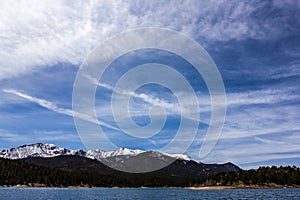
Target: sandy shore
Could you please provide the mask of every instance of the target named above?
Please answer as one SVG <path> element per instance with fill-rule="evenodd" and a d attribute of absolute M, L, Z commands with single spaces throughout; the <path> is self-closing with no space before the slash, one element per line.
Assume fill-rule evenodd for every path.
<path fill-rule="evenodd" d="M 274 185 L 237 185 L 233 186 L 206 186 L 192 187 L 188 187 L 185 189 L 198 190 L 216 190 L 233 189 L 251 189 L 268 188 L 299 188 L 300 186 L 292 186 Z"/>
<path fill-rule="evenodd" d="M 199 187 L 188 187 L 185 189 L 198 190 L 217 190 L 232 189 L 236 189 L 236 187 L 232 186 L 201 186 Z"/>

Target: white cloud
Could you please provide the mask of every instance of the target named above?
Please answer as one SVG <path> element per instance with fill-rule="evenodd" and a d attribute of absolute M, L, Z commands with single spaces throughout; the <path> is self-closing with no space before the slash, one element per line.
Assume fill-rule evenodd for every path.
<path fill-rule="evenodd" d="M 0 129 L 0 141 L 11 142 L 20 144 L 29 143 L 33 143 L 43 141 L 57 141 L 62 142 L 60 141 L 76 142 L 80 139 L 79 138 L 78 136 L 72 133 L 68 133 L 67 131 L 45 131 L 43 130 L 39 131 L 35 131 L 33 134 L 29 133 L 20 134 L 16 133 L 10 133 L 9 131 L 2 129 Z"/>
<path fill-rule="evenodd" d="M 138 93 L 134 91 L 127 91 L 126 89 L 114 87 L 108 84 L 104 83 L 98 82 L 96 78 L 91 77 L 90 75 L 86 75 L 85 77 L 91 81 L 94 84 L 98 86 L 115 92 L 121 95 L 131 96 L 132 97 L 137 98 L 144 101 L 152 106 L 158 106 L 168 110 L 170 112 L 174 114 L 180 114 L 180 106 L 178 103 L 170 102 L 167 101 L 163 99 L 149 95 L 145 93 Z"/>
<path fill-rule="evenodd" d="M 23 137 L 17 134 L 13 134 L 8 132 L 7 130 L 1 129 L 0 130 L 0 140 L 9 141 L 14 141 L 12 142 L 20 141 L 24 141 L 26 140 L 25 137 Z"/>
<path fill-rule="evenodd" d="M 274 104 L 276 105 L 260 106 L 252 106 L 247 108 L 237 107 L 233 110 L 228 113 L 227 117 L 221 137 L 223 139 L 231 139 L 251 137 L 273 133 L 278 133 L 298 131 L 300 130 L 299 121 L 298 105 Z"/>
<path fill-rule="evenodd" d="M 235 106 L 235 105 L 239 106 L 243 105 L 264 104 L 273 104 L 282 102 L 286 101 L 290 101 L 299 99 L 299 94 L 297 94 L 297 88 L 290 87 L 292 88 L 287 88 L 277 89 L 269 88 L 258 90 L 253 90 L 244 92 L 236 93 L 227 93 L 227 100 L 228 98 L 227 105 L 230 106 Z"/>
<path fill-rule="evenodd" d="M 120 95 L 124 95 L 136 98 L 143 101 L 135 102 L 134 110 L 129 110 L 130 117 L 136 117 L 149 116 L 149 112 L 152 106 L 157 106 L 163 108 L 165 112 L 151 112 L 152 117 L 151 121 L 161 120 L 161 116 L 166 114 L 170 115 L 174 115 L 181 116 L 183 112 L 185 114 L 183 117 L 190 120 L 207 124 L 210 120 L 203 117 L 199 119 L 199 114 L 198 109 L 195 109 L 195 102 L 190 102 L 191 98 L 183 90 L 179 95 L 181 101 L 185 103 L 185 106 L 181 106 L 177 101 L 170 101 L 166 99 L 157 97 L 146 93 L 131 91 L 121 88 L 114 87 L 106 83 L 98 82 L 98 80 L 90 75 L 86 74 L 85 77 L 94 84 L 98 86 L 117 93 Z M 112 122 L 111 102 L 102 102 L 101 106 L 97 108 L 97 116 L 101 118 L 101 119 L 105 118 Z M 207 105 L 207 101 L 211 102 L 208 96 L 203 97 L 197 102 L 201 103 L 201 101 L 203 105 L 200 105 L 201 112 L 205 112 L 210 111 L 210 105 L 211 104 Z M 117 109 L 124 109 L 124 102 L 116 104 L 121 108 L 114 108 Z M 130 121 L 127 117 L 123 116 L 123 121 Z M 205 105 L 203 102 L 203 98 L 206 100 Z M 197 95 L 196 98 L 200 98 Z"/>
<path fill-rule="evenodd" d="M 256 38 L 270 38 L 272 34 L 283 35 L 279 26 L 271 26 L 273 22 L 265 23 L 263 27 L 251 16 L 258 10 L 264 7 L 266 3 L 241 1 L 237 2 L 217 1 L 127 1 L 117 0 L 113 2 L 96 0 L 82 1 L 68 1 L 58 0 L 54 2 L 49 0 L 44 1 L 32 0 L 22 0 L 18 1 L 0 1 L 0 79 L 8 78 L 31 72 L 41 67 L 49 66 L 64 62 L 78 65 L 98 43 L 117 33 L 130 29 L 151 26 L 175 29 L 195 38 L 203 38 L 203 41 L 225 41 L 233 39 Z M 279 9 L 286 8 L 279 4 L 275 4 Z"/>
<path fill-rule="evenodd" d="M 292 87 L 286 88 L 277 88 L 270 87 L 259 90 L 253 90 L 237 93 L 227 93 L 227 115 L 221 138 L 225 139 L 238 138 L 242 138 L 251 136 L 262 135 L 276 132 L 300 130 L 300 127 L 296 125 L 299 118 L 297 110 L 297 105 L 293 104 L 286 104 L 286 102 L 297 101 L 300 97 L 297 91 L 297 88 Z M 157 105 L 165 108 L 168 112 L 168 114 L 176 114 L 180 115 L 179 105 L 176 103 L 166 101 L 162 99 L 158 99 L 143 93 L 137 93 L 117 88 L 118 93 L 131 96 L 138 98 L 151 105 Z M 200 94 L 198 91 L 197 95 L 200 106 L 200 112 L 201 122 L 209 125 L 210 119 L 210 99 L 208 95 Z M 131 113 L 131 116 L 147 116 L 149 115 L 147 107 L 140 103 L 138 107 L 140 110 Z M 111 115 L 111 113 L 107 111 L 111 109 L 110 104 L 97 109 L 98 116 L 105 117 L 105 115 Z M 113 87 L 104 83 L 100 83 L 95 79 L 91 77 L 87 77 L 96 84 L 109 90 L 113 90 Z M 195 110 L 190 109 L 187 118 L 193 120 L 195 115 L 200 113 L 195 113 Z M 188 98 L 185 94 L 180 96 Z"/>
<path fill-rule="evenodd" d="M 273 69 L 272 70 L 272 74 L 271 72 L 270 77 L 274 79 L 287 78 L 294 76 L 299 76 L 300 74 L 300 64 L 293 64 L 289 66 L 285 66 L 278 69 L 277 70 Z M 297 56 L 300 58 L 300 54 L 299 52 Z"/>
<path fill-rule="evenodd" d="M 286 31 L 296 30 L 290 24 L 285 22 L 291 21 L 297 25 L 299 20 L 287 20 L 289 16 L 295 16 L 294 10 L 299 10 L 299 1 L 290 1 L 286 2 L 274 1 L 270 3 L 263 1 L 254 1 L 250 2 L 240 1 L 233 2 L 223 1 L 127 1 L 117 0 L 113 2 L 93 0 L 81 1 L 67 1 L 59 0 L 55 1 L 22 0 L 18 1 L 0 1 L 0 80 L 26 74 L 44 67 L 62 63 L 70 63 L 78 66 L 91 50 L 102 41 L 115 34 L 128 29 L 151 26 L 175 29 L 195 38 L 204 43 L 208 42 L 235 40 L 241 40 L 249 38 L 262 39 L 286 36 Z M 300 99 L 296 88 L 272 89 L 274 88 L 238 93 L 227 93 L 227 102 L 229 109 L 227 119 L 222 136 L 223 139 L 235 139 L 283 131 L 292 131 L 299 130 L 299 117 L 297 105 L 277 105 L 283 102 Z M 15 90 L 5 90 L 5 92 L 16 95 L 52 111 L 69 116 L 75 115 L 85 120 L 114 129 L 116 128 L 104 122 L 97 122 L 92 117 L 79 113 L 75 113 L 70 109 L 62 108 L 53 103 Z M 151 105 L 158 105 L 168 109 L 174 113 L 178 112 L 177 104 L 145 94 L 129 93 L 127 94 L 140 99 Z M 293 66 L 269 73 L 270 77 L 276 79 L 299 75 L 299 67 L 297 63 Z M 209 96 L 199 96 L 200 112 L 210 112 Z M 9 95 L 2 95 L 0 104 L 11 102 Z M 202 120 L 209 122 L 210 115 L 201 115 Z M 298 57 L 298 53 L 286 51 L 286 54 Z M 274 148 L 277 144 L 269 142 L 268 148 Z M 113 89 L 109 85 L 98 83 L 102 87 Z M 7 138 L 18 139 L 13 135 L 6 133 Z M 267 3 L 271 6 L 269 10 L 263 10 Z M 232 159 L 237 156 L 232 150 L 228 154 L 232 153 Z M 190 109 L 190 117 L 197 113 Z M 283 10 L 285 12 L 275 12 L 274 8 Z M 120 89 L 120 93 L 126 94 L 128 91 Z M 268 104 L 268 107 L 261 106 L 257 104 Z M 242 106 L 252 106 L 243 110 Z M 249 154 L 240 154 L 246 158 Z M 245 151 L 250 149 L 240 147 Z M 279 14 L 273 17 L 272 13 Z M 286 16 L 286 12 L 292 13 Z M 13 99 L 14 103 L 19 100 Z M 141 112 L 136 114 L 146 114 Z"/>
<path fill-rule="evenodd" d="M 55 104 L 52 102 L 42 99 L 30 96 L 30 95 L 11 89 L 4 89 L 3 91 L 7 93 L 16 95 L 25 99 L 31 102 L 37 103 L 40 106 L 52 111 L 69 116 L 74 117 L 76 117 L 90 122 L 95 123 L 113 130 L 119 130 L 119 129 L 106 123 L 99 120 L 94 119 L 93 117 L 88 115 L 75 112 L 73 110 L 59 107 Z"/>
<path fill-rule="evenodd" d="M 202 162 L 217 162 L 221 163 L 229 161 L 251 167 L 251 163 L 259 162 L 263 162 L 267 160 L 272 160 L 290 158 L 295 158 L 300 156 L 288 152 L 296 152 L 300 151 L 299 146 L 300 129 L 299 120 L 298 104 L 296 103 L 299 98 L 297 88 L 291 87 L 279 88 L 269 87 L 264 89 L 258 90 L 247 91 L 239 93 L 227 93 L 227 99 L 228 107 L 226 121 L 220 138 L 220 142 L 216 145 L 214 149 Z M 197 158 L 196 150 L 194 149 L 190 152 L 192 157 Z M 264 136 L 273 135 L 272 139 L 265 139 Z M 194 148 L 201 148 L 201 143 Z M 209 105 L 203 105 L 205 108 Z M 202 138 L 199 142 L 203 141 Z"/>
<path fill-rule="evenodd" d="M 253 140 L 251 142 L 247 142 L 240 140 L 236 140 L 229 142 L 229 146 L 225 144 L 216 146 L 209 156 L 202 161 L 210 163 L 213 162 L 221 163 L 229 161 L 232 162 L 237 163 L 248 168 L 253 167 L 257 168 L 258 166 L 251 163 L 264 162 L 270 160 L 282 159 L 291 158 L 299 158 L 299 155 L 291 152 L 300 152 L 299 134 L 293 134 L 285 137 L 284 141 L 279 141 L 276 139 L 276 135 L 274 135 L 274 139 L 265 139 L 258 137 L 253 137 Z"/>
<path fill-rule="evenodd" d="M 1 2 L 1 7 L 0 16 L 1 20 L 0 31 L 0 45 L 1 49 L 0 54 L 1 59 L 0 64 L 0 79 L 18 75 L 35 69 L 39 67 L 55 65 L 60 62 L 76 64 L 80 64 L 89 51 L 100 41 L 117 30 L 112 25 L 113 16 L 119 17 L 117 21 L 121 20 L 121 17 L 125 17 L 122 13 L 122 4 L 117 4 L 121 7 L 116 10 L 114 4 L 110 5 L 109 2 L 103 2 L 87 1 L 77 2 L 57 1 L 54 3 L 51 1 L 15 1 L 9 3 Z"/>

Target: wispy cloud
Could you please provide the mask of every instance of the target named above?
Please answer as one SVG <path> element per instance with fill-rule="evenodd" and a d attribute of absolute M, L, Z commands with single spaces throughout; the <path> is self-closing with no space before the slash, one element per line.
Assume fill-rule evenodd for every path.
<path fill-rule="evenodd" d="M 227 93 L 227 100 L 228 98 L 227 105 L 230 106 L 252 105 L 254 104 L 274 104 L 286 101 L 291 101 L 296 100 L 300 98 L 300 96 L 297 91 L 297 87 L 288 87 L 286 88 L 268 88 L 257 90 L 250 90 L 241 92 L 237 92 Z"/>
<path fill-rule="evenodd" d="M 118 0 L 113 3 L 108 1 L 95 0 L 70 2 L 71 1 L 57 1 L 54 5 L 52 1 L 18 1 L 10 2 L 4 1 L 0 2 L 1 9 L 0 16 L 1 20 L 0 25 L 0 79 L 14 77 L 42 67 L 54 65 L 58 63 L 71 63 L 76 65 L 80 64 L 90 51 L 102 41 L 108 37 L 128 29 L 146 27 L 155 27 L 170 28 L 186 34 L 194 38 L 202 38 L 203 42 L 237 40 L 241 40 L 249 38 L 259 39 L 266 38 L 281 37 L 298 31 L 290 28 L 289 21 L 297 22 L 297 10 L 300 4 L 296 3 L 289 7 L 285 4 L 259 1 L 246 2 L 242 1 L 233 2 L 221 1 L 151 1 L 147 2 L 141 1 L 124 1 Z M 260 22 L 258 16 L 264 17 L 264 21 Z M 287 11 L 294 14 L 286 15 Z M 275 12 L 276 9 L 284 12 Z"/>
<path fill-rule="evenodd" d="M 36 131 L 33 133 L 22 133 L 24 134 L 17 133 L 13 133 L 7 130 L 1 129 L 0 130 L 0 139 L 1 141 L 10 142 L 14 144 L 21 144 L 19 145 L 44 141 L 59 142 L 65 141 L 72 142 L 78 142 L 79 139 L 77 135 L 70 133 L 66 131 Z M 11 146 L 7 147 L 11 149 Z"/>
<path fill-rule="evenodd" d="M 287 78 L 294 76 L 300 76 L 300 65 L 298 62 L 297 64 L 293 64 L 289 66 L 279 67 L 281 68 L 276 69 L 272 69 L 272 73 L 270 74 L 270 78 L 274 79 Z M 296 56 L 299 58 L 300 58 L 300 53 Z"/>
<path fill-rule="evenodd" d="M 27 141 L 25 140 L 29 138 L 22 136 L 18 134 L 14 134 L 7 131 L 8 130 L 0 129 L 0 138 L 3 142 L 4 141 L 18 142 L 18 141 L 22 142 Z"/>
<path fill-rule="evenodd" d="M 221 138 L 226 139 L 236 139 L 241 138 L 252 137 L 262 135 L 267 135 L 267 134 L 284 132 L 299 131 L 300 127 L 298 122 L 300 119 L 299 112 L 297 111 L 298 105 L 296 104 L 288 104 L 290 105 L 282 104 L 283 105 L 277 104 L 270 106 L 269 104 L 265 104 L 265 106 L 255 105 L 241 107 L 237 107 L 229 112 L 227 116 L 227 120 L 225 123 L 223 131 Z"/>
<path fill-rule="evenodd" d="M 253 137 L 246 140 L 233 140 L 229 141 L 225 140 L 226 141 L 222 140 L 218 143 L 222 143 L 222 145 L 218 145 L 212 152 L 210 156 L 204 159 L 203 162 L 224 162 L 229 161 L 237 163 L 248 168 L 252 167 L 251 163 L 260 162 L 262 163 L 269 160 L 281 159 L 292 158 L 299 158 L 299 155 L 292 152 L 300 152 L 299 135 L 295 133 L 293 134 L 288 134 L 283 132 L 281 133 L 277 133 L 271 134 L 273 139 L 268 139 L 261 137 Z M 285 138 L 281 141 L 278 141 L 278 136 Z"/>
<path fill-rule="evenodd" d="M 129 111 L 132 118 L 134 116 L 140 117 L 139 116 L 149 116 L 149 110 L 148 112 L 149 106 L 147 105 L 153 106 L 157 106 L 165 109 L 166 113 L 160 113 L 162 112 L 154 113 L 153 117 L 161 117 L 155 115 L 160 115 L 164 114 L 181 116 L 184 112 L 185 113 L 184 117 L 191 120 L 203 123 L 208 124 L 209 119 L 200 119 L 196 116 L 199 116 L 198 109 L 195 109 L 196 102 L 191 102 L 189 105 L 190 99 L 189 95 L 185 95 L 184 90 L 180 95 L 181 101 L 185 103 L 185 106 L 180 105 L 177 101 L 169 101 L 166 99 L 161 98 L 148 94 L 141 92 L 129 91 L 125 89 L 121 88 L 114 87 L 106 83 L 101 83 L 95 78 L 87 74 L 86 73 L 85 77 L 94 84 L 98 86 L 117 93 L 121 95 L 124 95 L 136 98 L 143 101 L 143 103 L 139 103 L 139 105 L 135 107 L 135 111 Z M 205 102 L 205 105 L 200 105 L 202 113 L 203 112 L 210 110 L 210 103 L 208 106 Z M 208 98 L 208 102 L 210 102 L 209 97 L 206 97 L 206 101 Z M 111 109 L 111 105 L 108 105 L 108 109 Z M 98 114 L 103 116 L 103 112 Z M 103 108 L 101 108 L 101 111 L 106 110 Z M 201 97 L 201 103 L 203 100 Z M 137 107 L 140 108 L 141 109 L 137 109 Z"/>
<path fill-rule="evenodd" d="M 52 102 L 42 99 L 30 96 L 30 95 L 11 89 L 4 89 L 3 91 L 7 93 L 16 95 L 25 99 L 31 102 L 37 103 L 38 105 L 52 111 L 69 116 L 74 117 L 72 116 L 77 117 L 90 122 L 95 123 L 113 130 L 119 130 L 119 129 L 106 123 L 99 120 L 96 120 L 92 117 L 88 115 L 75 112 L 73 110 L 59 107 L 55 104 Z"/>
<path fill-rule="evenodd" d="M 288 102 L 296 102 L 300 97 L 298 93 L 297 88 L 293 87 L 280 88 L 268 87 L 259 90 L 248 90 L 241 92 L 232 92 L 226 94 L 228 111 L 227 118 L 222 137 L 225 138 L 234 138 L 247 137 L 250 135 L 256 135 L 265 134 L 281 130 L 285 130 L 285 131 L 298 129 L 299 127 L 290 125 L 296 123 L 297 117 L 295 105 L 284 105 Z M 108 84 L 99 82 L 94 78 L 90 76 L 86 76 L 90 81 L 99 86 L 118 93 L 124 95 L 132 96 L 138 98 L 151 105 L 155 105 L 160 106 L 168 110 L 169 114 L 176 114 L 180 115 L 180 105 L 177 103 L 169 102 L 165 100 L 153 97 L 144 93 L 138 93 L 119 88 L 115 88 Z M 210 112 L 210 97 L 202 94 L 197 94 L 198 101 L 200 104 L 200 113 L 203 114 L 200 121 L 209 125 L 210 115 L 205 114 Z M 188 118 L 195 121 L 194 115 L 198 113 L 190 109 Z M 282 119 L 282 115 L 288 117 L 279 124 L 277 123 L 273 125 L 274 121 L 278 121 Z M 145 110 L 141 113 L 144 115 L 148 115 Z M 264 107 L 263 105 L 268 105 L 268 107 Z M 274 110 L 278 110 L 278 112 L 274 112 Z M 180 96 L 185 97 L 185 94 Z"/>
<path fill-rule="evenodd" d="M 47 131 L 39 131 L 47 119 L 41 118 L 37 127 L 32 128 L 31 122 L 36 119 L 36 113 L 29 113 L 28 121 L 23 121 L 23 110 L 16 106 L 28 101 L 61 115 L 58 121 L 65 116 L 76 117 L 109 128 L 113 132 L 119 131 L 110 115 L 106 118 L 106 113 L 111 114 L 111 101 L 105 101 L 102 109 L 96 108 L 98 120 L 89 115 L 89 111 L 77 113 L 70 108 L 71 91 L 75 70 L 93 48 L 112 35 L 134 28 L 149 27 L 158 27 L 174 29 L 188 35 L 206 47 L 218 65 L 227 87 L 227 117 L 220 140 L 211 154 L 204 162 L 220 162 L 231 161 L 245 165 L 270 159 L 299 158 L 299 103 L 300 95 L 296 78 L 300 75 L 298 46 L 300 25 L 299 0 L 276 1 L 198 1 L 194 0 L 162 1 L 117 0 L 113 2 L 98 0 L 77 1 L 75 2 L 59 0 L 54 3 L 49 0 L 41 1 L 35 0 L 29 1 L 22 0 L 18 1 L 0 1 L 0 74 L 1 88 L 18 88 L 18 90 L 4 89 L 0 101 L 2 121 L 0 125 L 10 131 L 1 131 L 0 137 L 2 141 L 14 143 L 28 143 L 34 138 L 38 140 L 50 140 L 54 134 L 60 140 L 65 140 L 64 144 L 68 144 L 63 135 L 64 130 L 70 130 L 66 136 L 73 137 L 69 127 L 46 127 Z M 132 117 L 144 120 L 151 106 L 161 106 L 170 114 L 179 115 L 181 108 L 175 100 L 164 96 L 157 97 L 150 91 L 134 92 L 121 88 L 115 88 L 105 82 L 100 83 L 95 79 L 92 81 L 102 89 L 113 90 L 119 94 L 133 97 L 134 108 L 129 111 Z M 210 123 L 211 104 L 209 94 L 197 93 L 201 122 Z M 62 77 L 69 80 L 67 84 L 69 93 L 58 96 L 64 89 L 56 81 Z M 42 98 L 44 90 L 58 102 L 64 102 L 62 105 Z M 51 79 L 38 78 L 32 73 L 37 71 L 51 76 Z M 193 109 L 187 108 L 188 117 L 193 120 L 198 113 Z M 167 143 L 169 138 L 162 137 L 152 143 Z M 192 152 L 197 152 L 203 140 L 200 138 Z M 166 127 L 167 134 L 175 132 L 175 127 Z M 44 88 L 55 85 L 59 90 L 52 88 L 50 92 Z M 189 102 L 189 97 L 183 92 L 184 102 Z M 39 93 L 34 95 L 23 92 L 30 90 Z M 54 66 L 58 67 L 45 72 L 44 68 Z M 25 73 L 30 80 L 19 79 Z M 31 131 L 26 135 L 17 134 L 27 130 Z M 63 129 L 61 133 L 52 130 L 56 128 Z M 67 63 L 66 68 L 61 67 L 61 63 Z M 70 65 L 75 66 L 70 74 Z M 53 70 L 62 75 L 52 74 Z M 10 117 L 9 123 L 3 119 Z M 179 144 L 175 151 L 181 150 Z M 213 56 L 215 48 L 217 53 Z M 68 78 L 63 74 L 68 73 Z M 116 134 L 112 137 L 121 136 Z M 48 83 L 53 80 L 53 84 Z"/>
<path fill-rule="evenodd" d="M 94 84 L 98 86 L 115 92 L 121 95 L 124 95 L 140 99 L 149 104 L 153 106 L 159 106 L 166 109 L 170 112 L 174 114 L 180 114 L 180 106 L 178 103 L 172 102 L 172 103 L 165 100 L 166 99 L 161 99 L 145 93 L 139 93 L 132 91 L 128 91 L 125 89 L 111 86 L 111 85 L 104 83 L 98 82 L 96 78 L 94 78 L 89 75 L 85 75 L 85 77 L 91 81 Z"/>

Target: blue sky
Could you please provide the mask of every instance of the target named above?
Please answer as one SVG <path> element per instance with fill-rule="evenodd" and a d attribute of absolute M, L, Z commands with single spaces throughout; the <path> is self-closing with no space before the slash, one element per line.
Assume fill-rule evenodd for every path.
<path fill-rule="evenodd" d="M 244 168 L 255 168 L 261 165 L 300 165 L 300 115 L 299 111 L 300 95 L 300 1 L 281 1 L 113 1 L 58 1 L 54 4 L 49 1 L 21 1 L 1 2 L 0 23 L 0 149 L 38 142 L 53 143 L 60 146 L 75 149 L 85 149 L 77 133 L 72 115 L 72 92 L 76 74 L 82 62 L 94 48 L 111 36 L 130 29 L 149 27 L 167 28 L 178 31 L 192 38 L 204 47 L 216 64 L 222 76 L 226 90 L 227 102 L 226 119 L 220 139 L 210 154 L 199 161 L 209 163 L 233 162 Z M 197 136 L 186 153 L 196 159 L 209 123 L 210 115 L 210 101 L 207 89 L 203 80 L 185 60 L 171 53 L 149 49 L 132 52 L 121 57 L 110 66 L 99 82 L 113 86 L 122 75 L 132 67 L 150 62 L 156 62 L 171 66 L 187 78 L 196 92 L 200 105 L 200 123 Z M 119 146 L 144 149 L 158 149 L 172 138 L 179 125 L 180 118 L 175 108 L 179 104 L 176 98 L 168 88 L 153 84 L 139 88 L 135 94 L 146 94 L 145 98 L 131 98 L 130 113 L 134 121 L 139 125 L 146 126 L 149 122 L 149 109 L 154 101 L 163 107 L 168 107 L 170 111 L 164 129 L 151 140 L 135 140 L 122 136 L 122 132 L 104 127 L 113 142 Z M 112 92 L 109 87 L 99 86 L 95 94 L 97 118 L 109 126 L 116 126 L 111 114 L 110 99 Z"/>

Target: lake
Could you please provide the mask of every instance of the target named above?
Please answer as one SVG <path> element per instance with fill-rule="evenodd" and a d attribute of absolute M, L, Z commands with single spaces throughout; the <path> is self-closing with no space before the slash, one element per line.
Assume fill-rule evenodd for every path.
<path fill-rule="evenodd" d="M 133 199 L 137 200 L 142 199 L 214 199 L 287 199 L 300 200 L 300 188 L 265 189 L 236 189 L 214 190 L 194 190 L 175 188 L 0 188 L 0 199 L 72 199 Z"/>

